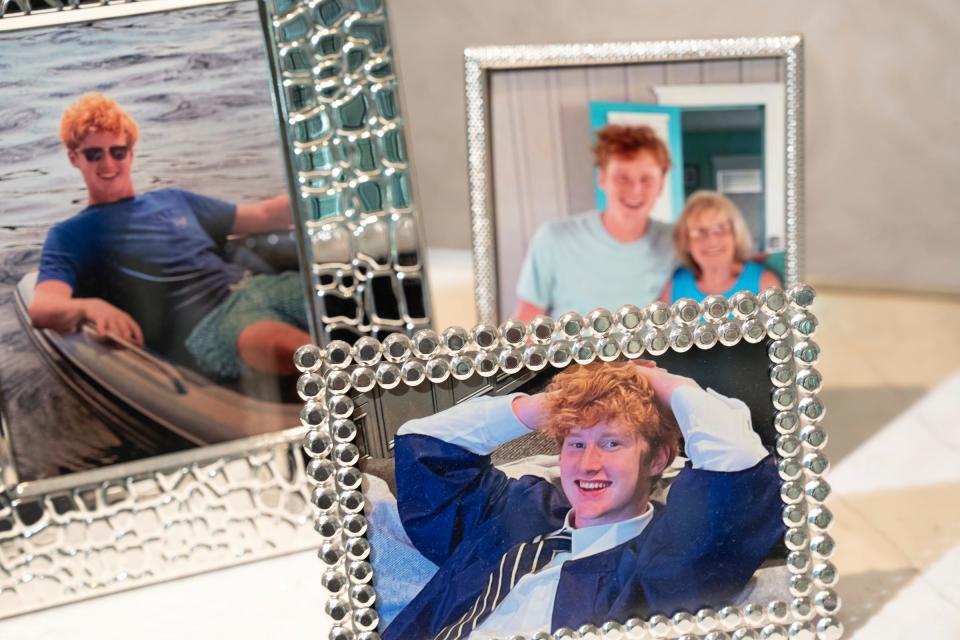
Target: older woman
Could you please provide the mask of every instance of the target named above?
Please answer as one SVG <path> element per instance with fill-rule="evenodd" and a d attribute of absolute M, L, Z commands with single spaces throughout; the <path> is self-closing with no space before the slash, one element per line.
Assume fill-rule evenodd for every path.
<path fill-rule="evenodd" d="M 698 191 L 690 196 L 674 229 L 674 244 L 677 256 L 683 266 L 677 268 L 661 292 L 660 299 L 671 304 L 681 298 L 692 298 L 699 301 L 710 294 L 721 294 L 728 297 L 741 290 L 748 290 L 758 293 L 769 286 L 782 285 L 777 275 L 760 263 L 748 260 L 752 250 L 751 239 L 741 212 L 731 200 L 718 192 Z"/>

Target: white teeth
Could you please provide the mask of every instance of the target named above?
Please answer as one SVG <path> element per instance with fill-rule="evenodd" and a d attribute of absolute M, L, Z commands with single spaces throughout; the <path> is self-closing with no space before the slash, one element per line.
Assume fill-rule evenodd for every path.
<path fill-rule="evenodd" d="M 591 482 L 585 481 L 581 481 L 577 483 L 581 489 L 588 490 L 593 490 L 600 489 L 604 488 L 608 486 L 613 483 L 606 481 L 597 481 Z"/>

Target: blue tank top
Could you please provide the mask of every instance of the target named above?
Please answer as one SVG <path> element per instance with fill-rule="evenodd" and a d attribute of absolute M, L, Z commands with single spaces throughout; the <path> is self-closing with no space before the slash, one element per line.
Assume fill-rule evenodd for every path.
<path fill-rule="evenodd" d="M 673 273 L 671 288 L 671 304 L 682 298 L 691 298 L 701 302 L 708 294 L 704 293 L 697 288 L 695 274 L 685 267 L 680 267 Z M 743 290 L 748 290 L 756 294 L 759 294 L 760 280 L 765 268 L 761 263 L 747 261 L 744 266 L 739 277 L 730 289 L 722 294 L 728 298 L 737 292 Z"/>

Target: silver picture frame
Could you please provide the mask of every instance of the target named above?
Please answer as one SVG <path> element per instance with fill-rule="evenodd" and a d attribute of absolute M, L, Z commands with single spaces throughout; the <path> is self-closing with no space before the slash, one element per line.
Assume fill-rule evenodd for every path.
<path fill-rule="evenodd" d="M 829 532 L 834 517 L 826 504 L 831 489 L 824 477 L 829 465 L 823 451 L 828 435 L 823 426 L 824 407 L 818 396 L 823 379 L 815 367 L 821 350 L 813 339 L 819 322 L 810 310 L 816 293 L 808 286 L 799 283 L 786 290 L 771 286 L 758 296 L 743 290 L 732 297 L 712 296 L 700 303 L 686 298 L 670 306 L 657 301 L 642 309 L 629 304 L 613 312 L 600 308 L 584 317 L 572 312 L 555 319 L 540 315 L 528 325 L 511 319 L 499 326 L 483 323 L 470 330 L 452 326 L 441 333 L 423 329 L 411 338 L 395 335 L 382 342 L 368 337 L 352 346 L 340 342 L 302 348 L 297 357 L 302 372 L 301 387 L 310 391 L 303 413 L 311 427 L 303 439 L 317 517 L 314 525 L 321 538 L 322 583 L 329 596 L 324 610 L 333 619 L 329 639 L 380 638 L 378 587 L 390 576 L 377 574 L 377 534 L 382 529 L 384 513 L 367 474 L 357 465 L 390 455 L 389 440 L 403 421 L 439 411 L 437 389 L 450 380 L 474 380 L 478 386 L 497 387 L 507 374 L 602 361 L 683 354 L 698 357 L 700 351 L 760 348 L 760 377 L 766 386 L 761 396 L 769 411 L 769 430 L 779 475 L 785 554 L 784 598 L 621 620 L 613 620 L 537 633 L 533 640 L 581 640 L 676 637 L 705 639 L 840 638 L 844 627 L 838 618 L 837 569 L 831 560 L 836 545 Z M 378 414 L 370 398 L 403 398 L 400 388 L 416 389 L 413 409 L 406 401 Z M 733 380 L 727 371 L 713 374 Z"/>
<path fill-rule="evenodd" d="M 365 334 L 381 338 L 399 332 L 410 334 L 431 324 L 431 308 L 423 233 L 417 212 L 412 163 L 405 140 L 406 126 L 384 0 L 339 0 L 314 3 L 297 0 L 261 0 L 267 23 L 267 37 L 280 127 L 293 190 L 296 194 L 314 296 L 314 311 L 321 329 L 321 343 L 338 340 L 353 342 Z"/>
<path fill-rule="evenodd" d="M 290 429 L 34 481 L 25 481 L 17 474 L 7 415 L 0 415 L 0 618 L 314 547 L 318 544 L 310 528 L 311 512 L 301 442 L 305 430 L 294 414 Z M 0 8 L 0 37 L 18 31 L 142 15 L 205 6 L 246 2 L 259 10 L 264 34 L 270 29 L 269 7 L 251 0 L 156 0 L 116 3 L 51 2 L 40 5 L 29 0 L 4 0 Z M 365 13 L 355 8 L 347 18 L 368 20 L 386 32 L 386 18 L 378 2 Z M 314 265 L 309 263 L 302 216 L 295 216 L 302 273 Z M 387 251 L 396 252 L 398 234 L 404 240 L 420 230 L 404 225 L 392 228 Z M 311 329 L 317 341 L 326 341 L 325 327 L 313 315 Z M 324 32 L 346 39 L 346 18 Z M 399 279 L 420 277 L 421 262 L 402 272 Z M 296 210 L 299 204 L 295 178 L 286 172 Z M 341 159 L 340 170 L 348 170 L 356 157 Z M 402 129 L 390 141 L 403 148 Z M 267 63 L 276 59 L 277 52 L 267 50 Z M 389 62 L 389 48 L 380 57 Z M 353 85 L 366 86 L 359 77 Z M 279 109 L 274 93 L 274 112 Z M 307 290 L 313 292 L 312 279 Z"/>
<path fill-rule="evenodd" d="M 494 198 L 491 109 L 491 74 L 496 72 L 575 67 L 587 68 L 662 63 L 688 63 L 764 59 L 776 59 L 783 67 L 782 77 L 784 108 L 783 139 L 783 244 L 784 256 L 783 273 L 785 286 L 796 284 L 803 276 L 803 41 L 800 35 L 626 42 L 469 47 L 464 51 L 470 213 L 476 301 L 479 319 L 484 322 L 496 322 L 503 319 L 498 269 L 497 215 Z"/>

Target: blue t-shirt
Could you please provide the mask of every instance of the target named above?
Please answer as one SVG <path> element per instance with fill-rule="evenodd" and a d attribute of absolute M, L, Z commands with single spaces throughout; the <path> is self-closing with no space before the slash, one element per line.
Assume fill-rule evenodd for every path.
<path fill-rule="evenodd" d="M 177 189 L 162 189 L 108 204 L 91 206 L 51 228 L 43 245 L 38 282 L 53 280 L 64 282 L 72 287 L 74 297 L 102 299 L 130 314 L 140 325 L 148 347 L 173 358 L 189 362 L 183 343 L 195 325 L 230 294 L 229 286 L 242 278 L 242 269 L 225 261 L 222 256 L 223 246 L 236 218 L 236 205 Z"/>
<path fill-rule="evenodd" d="M 678 267 L 674 273 L 672 280 L 670 295 L 671 304 L 682 298 L 691 298 L 699 302 L 709 295 L 699 290 L 696 284 L 696 276 L 687 267 Z M 760 280 L 765 270 L 763 264 L 748 261 L 744 265 L 739 277 L 732 287 L 721 295 L 727 298 L 742 290 L 748 290 L 756 294 L 760 293 Z"/>
<path fill-rule="evenodd" d="M 613 239 L 604 228 L 599 212 L 592 211 L 549 222 L 537 229 L 530 243 L 517 286 L 517 297 L 545 309 L 553 317 L 569 310 L 584 314 L 600 306 L 614 312 L 624 304 L 646 305 L 656 299 L 676 265 L 672 237 L 672 226 L 652 219 L 643 237 L 633 242 L 623 243 Z"/>

